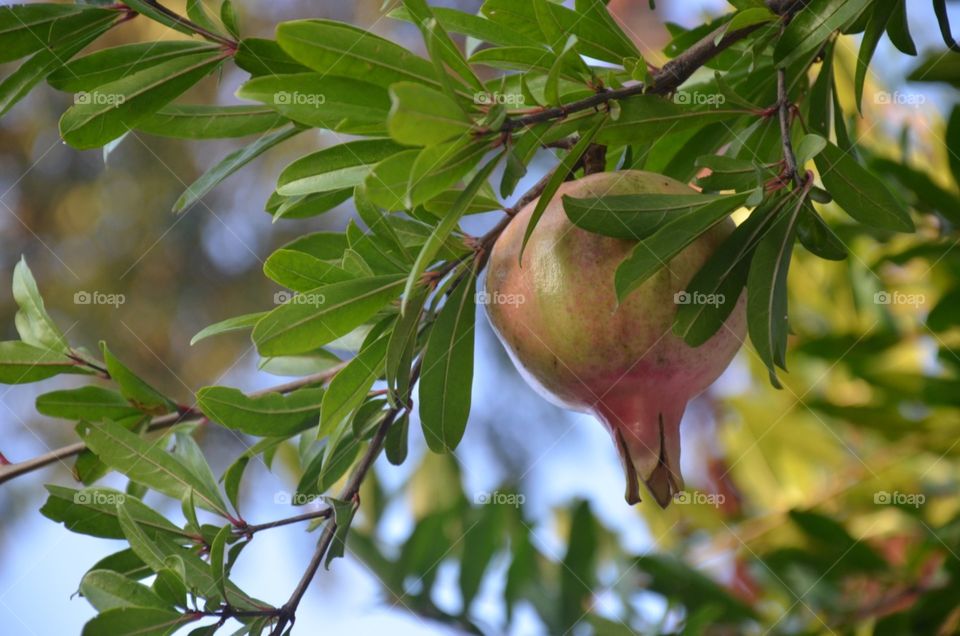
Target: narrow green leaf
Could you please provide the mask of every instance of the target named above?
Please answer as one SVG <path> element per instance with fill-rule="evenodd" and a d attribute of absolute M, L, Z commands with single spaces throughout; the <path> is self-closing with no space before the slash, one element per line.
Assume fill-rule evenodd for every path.
<path fill-rule="evenodd" d="M 447 213 L 435 228 L 421 249 L 407 277 L 403 292 L 402 311 L 407 311 L 407 302 L 413 296 L 414 290 L 420 281 L 422 275 L 434 260 L 441 247 L 456 227 L 469 204 L 483 185 L 503 155 L 501 153 L 492 159 L 476 173 L 467 186 L 460 194 Z"/>
<path fill-rule="evenodd" d="M 444 93 L 417 83 L 409 82 L 399 82 L 390 86 L 389 92 L 392 104 L 387 123 L 391 137 L 399 143 L 410 146 L 428 146 L 446 141 L 452 138 L 468 135 L 473 127 L 473 122 L 459 105 Z"/>
<path fill-rule="evenodd" d="M 211 490 L 193 474 L 181 460 L 166 452 L 158 440 L 150 441 L 137 436 L 112 421 L 84 423 L 81 434 L 90 449 L 103 461 L 112 468 L 124 474 L 134 481 L 180 501 L 187 488 L 193 488 L 197 502 L 204 508 L 228 518 L 229 514 L 219 492 Z"/>
<path fill-rule="evenodd" d="M 372 139 L 355 141 L 329 147 L 296 160 L 282 171 L 277 182 L 277 192 L 284 196 L 292 196 L 350 188 L 360 185 L 376 164 L 386 158 L 406 149 L 386 139 Z"/>
<path fill-rule="evenodd" d="M 106 366 L 113 382 L 117 384 L 120 391 L 129 402 L 145 412 L 159 415 L 176 410 L 176 404 L 167 398 L 136 375 L 111 353 L 105 342 L 100 342 L 101 348 Z"/>
<path fill-rule="evenodd" d="M 85 624 L 81 636 L 167 636 L 185 625 L 198 620 L 195 614 L 181 614 L 177 611 L 152 608 L 136 607 L 117 607 L 103 612 Z"/>
<path fill-rule="evenodd" d="M 355 275 L 329 262 L 323 261 L 309 254 L 295 250 L 281 249 L 273 253 L 264 263 L 264 272 L 266 276 L 278 283 L 295 291 L 306 293 L 322 286 L 354 279 Z M 279 304 L 290 299 L 292 295 L 282 292 L 275 295 L 275 300 Z"/>
<path fill-rule="evenodd" d="M 302 353 L 314 349 L 345 335 L 369 319 L 386 304 L 400 293 L 404 278 L 398 274 L 347 281 L 321 287 L 273 310 L 255 326 L 252 337 L 262 355 L 278 355 Z"/>
<path fill-rule="evenodd" d="M 910 33 L 907 17 L 906 0 L 889 0 L 895 7 L 887 25 L 887 34 L 894 46 L 902 52 L 908 55 L 913 56 L 917 55 L 917 49 Z"/>
<path fill-rule="evenodd" d="M 289 437 L 316 425 L 325 391 L 320 388 L 302 388 L 287 394 L 269 393 L 255 397 L 247 396 L 237 389 L 219 386 L 201 388 L 197 393 L 198 407 L 212 420 L 228 428 L 252 435 L 263 437 Z"/>
<path fill-rule="evenodd" d="M 726 199 L 742 200 L 741 195 L 704 195 L 692 192 L 688 194 L 657 194 L 613 195 L 580 199 L 563 196 L 564 209 L 571 222 L 582 229 L 606 236 L 628 240 L 640 240 L 649 236 L 665 223 L 675 219 L 680 215 L 696 212 Z"/>
<path fill-rule="evenodd" d="M 324 561 L 325 568 L 329 570 L 330 564 L 334 559 L 343 557 L 345 552 L 347 536 L 357 507 L 355 502 L 345 501 L 328 496 L 325 500 L 334 509 L 333 522 L 336 527 L 333 539 Z"/>
<path fill-rule="evenodd" d="M 121 15 L 115 10 L 79 5 L 61 5 L 49 3 L 32 3 L 30 4 L 16 4 L 0 7 L 0 64 L 12 61 L 48 47 L 54 47 L 59 43 L 81 31 L 105 20 L 113 20 Z"/>
<path fill-rule="evenodd" d="M 118 607 L 135 607 L 169 609 L 173 609 L 170 604 L 160 597 L 148 587 L 126 577 L 119 573 L 107 570 L 94 570 L 86 573 L 80 583 L 79 589 L 81 593 L 94 608 L 101 612 Z"/>
<path fill-rule="evenodd" d="M 845 152 L 832 143 L 828 143 L 821 153 L 815 159 L 823 184 L 839 206 L 855 219 L 869 226 L 900 232 L 914 232 L 914 225 L 908 213 L 883 182 L 862 166 L 850 154 Z"/>
<path fill-rule="evenodd" d="M 94 92 L 86 94 L 85 99 L 68 109 L 60 120 L 60 130 L 64 140 L 76 148 L 85 149 L 99 147 L 129 131 L 141 120 L 154 113 L 190 88 L 222 62 L 224 56 L 216 51 L 182 56 L 142 70 L 98 87 Z"/>
<path fill-rule="evenodd" d="M 0 345 L 0 384 L 21 384 L 34 382 L 55 376 L 63 373 L 86 374 L 91 373 L 60 352 L 38 348 L 20 341 L 2 341 Z"/>
<path fill-rule="evenodd" d="M 319 436 L 328 435 L 334 430 L 358 407 L 363 403 L 373 384 L 383 373 L 388 342 L 389 338 L 384 336 L 365 344 L 358 354 L 333 378 L 324 397 L 320 417 Z"/>
<path fill-rule="evenodd" d="M 182 212 L 190 207 L 227 178 L 254 159 L 273 147 L 302 132 L 298 127 L 289 126 L 262 137 L 255 142 L 237 150 L 229 154 L 216 164 L 210 168 L 193 183 L 187 189 L 178 199 L 173 206 L 173 212 Z"/>
<path fill-rule="evenodd" d="M 615 275 L 615 284 L 618 301 L 622 301 L 626 296 L 667 265 L 670 260 L 702 234 L 745 204 L 749 194 L 739 194 L 720 198 L 716 201 L 695 211 L 680 214 L 661 226 L 656 232 L 639 242 L 628 257 L 619 265 Z"/>
<path fill-rule="evenodd" d="M 16 328 L 23 342 L 29 345 L 54 352 L 68 353 L 70 349 L 63 334 L 50 317 L 46 309 L 35 280 L 24 258 L 22 257 L 14 268 L 12 288 L 13 297 L 19 308 L 15 318 Z"/>
<path fill-rule="evenodd" d="M 109 539 L 121 539 L 125 536 L 121 528 L 117 513 L 117 502 L 124 502 L 127 511 L 148 536 L 154 537 L 158 534 L 164 534 L 177 541 L 183 541 L 187 534 L 170 521 L 132 495 L 108 488 L 88 488 L 80 490 L 53 485 L 47 485 L 48 499 L 40 510 L 41 514 L 54 522 L 61 523 L 71 532 Z"/>
<path fill-rule="evenodd" d="M 869 0 L 813 0 L 801 11 L 797 12 L 776 44 L 774 55 L 775 62 L 778 68 L 784 68 L 802 60 L 823 45 L 833 32 L 839 30 L 856 19 L 865 8 L 870 5 Z"/>
<path fill-rule="evenodd" d="M 862 112 L 861 104 L 866 76 L 872 57 L 892 15 L 897 9 L 896 2 L 892 0 L 885 2 L 873 3 L 871 7 L 871 13 L 858 51 L 854 93 L 858 111 Z"/>
<path fill-rule="evenodd" d="M 300 64 L 286 53 L 275 40 L 259 38 L 245 38 L 240 41 L 234 60 L 238 67 L 250 73 L 252 77 L 285 75 L 310 72 L 309 68 Z"/>
<path fill-rule="evenodd" d="M 473 374 L 474 338 L 476 299 L 476 283 L 475 272 L 469 272 L 448 297 L 431 330 L 424 356 L 419 391 L 420 399 L 419 412 L 427 445 L 433 452 L 452 452 L 462 439 L 470 412 Z"/>
<path fill-rule="evenodd" d="M 233 317 L 208 326 L 193 336 L 190 342 L 191 346 L 207 338 L 215 335 L 248 329 L 252 329 L 257 322 L 267 313 L 265 312 L 258 312 L 260 313 L 249 314 Z"/>
<path fill-rule="evenodd" d="M 568 177 L 585 152 L 606 122 L 605 118 L 599 117 L 589 130 L 583 133 L 572 149 L 568 152 L 554 169 L 546 185 L 540 195 L 535 208 L 526 227 L 520 251 L 519 258 L 522 262 L 523 252 L 528 241 L 541 217 L 560 186 Z"/>
<path fill-rule="evenodd" d="M 408 81 L 426 84 L 440 90 L 442 86 L 436 77 L 433 65 L 428 61 L 415 55 L 402 47 L 365 30 L 340 22 L 325 20 L 299 20 L 280 24 L 277 28 L 277 40 L 282 48 L 296 60 L 318 72 L 335 76 L 363 78 L 367 81 L 386 88 L 397 82 Z"/>
<path fill-rule="evenodd" d="M 653 142 L 670 133 L 675 133 L 692 128 L 697 128 L 719 121 L 729 122 L 749 111 L 743 109 L 729 108 L 712 108 L 706 109 L 679 103 L 657 95 L 647 94 L 628 98 L 620 101 L 620 112 L 616 118 L 608 118 L 596 138 L 596 142 L 608 144 L 641 143 Z"/>
<path fill-rule="evenodd" d="M 487 144 L 478 142 L 471 137 L 464 139 L 457 139 L 444 143 L 426 147 L 417 155 L 410 172 L 407 193 L 406 207 L 414 207 L 440 194 L 466 176 L 480 161 L 489 149 Z"/>
<path fill-rule="evenodd" d="M 256 134 L 265 133 L 287 123 L 286 119 L 267 106 L 229 106 L 178 104 L 171 104 L 162 108 L 155 113 L 137 123 L 137 130 L 159 136 L 187 139 L 215 139 L 241 137 Z"/>
<path fill-rule="evenodd" d="M 36 410 L 46 416 L 75 420 L 94 420 L 107 419 L 118 420 L 143 414 L 134 407 L 120 393 L 97 386 L 87 386 L 75 389 L 54 391 L 38 396 L 36 400 Z"/>

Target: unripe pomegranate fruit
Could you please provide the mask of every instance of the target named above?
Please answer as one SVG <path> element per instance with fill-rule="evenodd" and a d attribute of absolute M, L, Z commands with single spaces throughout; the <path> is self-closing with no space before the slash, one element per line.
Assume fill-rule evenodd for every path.
<path fill-rule="evenodd" d="M 568 220 L 560 200 L 563 195 L 579 198 L 642 193 L 694 194 L 688 186 L 664 176 L 639 170 L 595 174 L 563 184 L 547 207 L 519 260 L 523 234 L 537 202 L 530 203 L 513 219 L 493 247 L 486 274 L 487 310 L 491 323 L 523 377 L 546 398 L 566 408 L 592 413 L 602 421 L 614 439 L 627 477 L 626 500 L 632 504 L 640 501 L 638 479 L 642 479 L 660 506 L 666 507 L 681 488 L 679 426 L 687 402 L 708 387 L 726 368 L 743 342 L 745 327 L 745 300 L 742 296 L 723 327 L 707 343 L 693 349 L 671 332 L 676 311 L 675 294 L 681 291 L 735 225 L 728 219 L 706 232 L 617 305 L 614 283 L 614 271 L 637 243 L 603 236 L 577 228 Z"/>

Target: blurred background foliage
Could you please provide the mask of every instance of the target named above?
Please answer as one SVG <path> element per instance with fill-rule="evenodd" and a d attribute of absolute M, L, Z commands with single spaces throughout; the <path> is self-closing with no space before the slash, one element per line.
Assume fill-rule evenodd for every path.
<path fill-rule="evenodd" d="M 454 457 L 432 455 L 417 437 L 404 467 L 380 466 L 361 493 L 365 504 L 348 548 L 348 564 L 321 575 L 297 624 L 308 634 L 326 628 L 421 633 L 510 630 L 514 633 L 740 633 L 740 627 L 723 627 L 750 618 L 757 633 L 954 634 L 960 630 L 960 471 L 960 249 L 956 249 L 960 131 L 946 131 L 960 71 L 938 83 L 898 84 L 906 67 L 884 42 L 868 81 L 863 116 L 848 123 L 869 161 L 916 210 L 930 213 L 915 235 L 873 235 L 826 205 L 824 213 L 852 252 L 846 262 L 827 262 L 798 249 L 790 279 L 792 335 L 783 391 L 771 389 L 762 364 L 748 344 L 719 384 L 691 405 L 684 421 L 684 470 L 689 497 L 664 511 L 646 502 L 630 510 L 622 501 L 619 466 L 605 432 L 593 420 L 551 408 L 528 390 L 481 319 L 473 413 L 465 441 Z M 214 321 L 262 309 L 278 289 L 258 272 L 270 251 L 302 233 L 344 226 L 352 211 L 344 207 L 315 219 L 272 222 L 262 207 L 280 169 L 293 158 L 336 141 L 331 133 L 303 135 L 250 165 L 181 217 L 168 213 L 174 200 L 209 164 L 244 142 L 188 142 L 132 134 L 108 154 L 70 150 L 59 141 L 55 123 L 69 97 L 42 87 L 0 122 L 0 279 L 8 280 L 21 253 L 29 260 L 51 313 L 72 341 L 92 348 L 104 337 L 119 356 L 161 390 L 186 402 L 203 385 L 228 382 L 249 390 L 277 382 L 258 369 L 250 344 L 244 336 L 218 338 L 189 347 L 190 336 Z M 92 611 L 78 600 L 62 613 L 46 613 L 29 603 L 41 590 L 69 594 L 85 568 L 109 550 L 86 536 L 59 542 L 65 531 L 40 518 L 41 482 L 71 482 L 66 465 L 3 487 L 0 498 L 0 625 L 22 625 L 25 633 L 75 633 Z M 380 0 L 323 2 L 237 2 L 248 35 L 270 36 L 275 22 L 306 16 L 343 19 L 420 50 L 416 28 L 380 18 Z M 3 390 L 0 451 L 15 462 L 76 439 L 71 428 L 33 413 L 33 398 L 65 383 L 60 379 Z M 264 598 L 282 598 L 309 552 L 310 537 L 293 528 L 235 574 L 236 579 Z M 651 14 L 644 1 L 611 2 L 650 61 L 661 62 L 668 18 L 693 27 L 704 15 L 678 3 Z M 296 481 L 296 452 L 286 448 L 270 471 L 253 466 L 246 507 L 266 519 L 279 517 L 273 494 Z M 197 435 L 216 470 L 240 452 L 242 441 L 212 426 Z M 837 46 L 839 95 L 852 114 L 856 40 L 844 37 Z M 232 103 L 240 78 L 232 71 L 197 88 L 196 102 Z M 171 37 L 163 27 L 143 19 L 110 34 L 102 44 Z M 911 1 L 911 23 L 917 41 L 933 47 L 935 26 L 929 7 Z M 120 306 L 75 304 L 78 290 L 125 295 Z M 3 339 L 14 339 L 12 297 L 0 293 Z M 920 97 L 905 105 L 869 98 L 883 92 Z M 466 222 L 467 230 L 488 228 L 494 217 L 481 215 Z M 444 3 L 473 12 L 477 2 Z"/>

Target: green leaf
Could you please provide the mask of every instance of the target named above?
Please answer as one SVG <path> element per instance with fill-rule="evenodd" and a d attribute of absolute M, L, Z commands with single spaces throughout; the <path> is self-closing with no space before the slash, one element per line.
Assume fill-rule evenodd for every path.
<path fill-rule="evenodd" d="M 270 106 L 283 115 L 304 125 L 355 134 L 386 134 L 385 123 L 390 106 L 390 99 L 386 89 L 369 82 L 351 78 L 312 73 L 299 73 L 286 75 L 258 77 L 243 84 L 237 92 L 237 97 L 261 102 Z M 363 72 L 353 77 L 367 78 Z"/>
<path fill-rule="evenodd" d="M 287 120 L 270 108 L 263 106 L 227 106 L 179 104 L 170 104 L 139 122 L 135 128 L 140 131 L 159 136 L 186 139 L 212 139 L 231 138 L 263 133 L 283 125 Z"/>
<path fill-rule="evenodd" d="M 783 201 L 770 200 L 754 210 L 714 252 L 688 283 L 685 289 L 688 300 L 697 302 L 678 303 L 673 332 L 693 348 L 703 344 L 720 329 L 736 305 L 746 284 L 750 263 L 756 244 L 769 228 L 770 222 L 783 206 Z"/>
<path fill-rule="evenodd" d="M 839 30 L 856 19 L 865 8 L 870 5 L 869 0 L 813 0 L 792 18 L 776 45 L 774 52 L 774 58 L 777 68 L 785 68 L 804 59 L 822 46 L 834 31 Z"/>
<path fill-rule="evenodd" d="M 460 79 L 476 91 L 484 91 L 484 85 L 474 72 L 443 26 L 436 18 L 432 10 L 425 0 L 403 0 L 403 4 L 412 20 L 417 24 L 423 36 L 426 46 L 438 75 L 444 83 L 450 82 L 450 86 L 445 87 L 448 94 L 452 94 L 454 90 L 445 66 L 450 68 Z"/>
<path fill-rule="evenodd" d="M 393 424 L 390 428 L 384 443 L 385 451 L 388 461 L 393 465 L 398 466 L 403 464 L 406 459 L 408 450 L 409 415 L 405 411 Z"/>
<path fill-rule="evenodd" d="M 333 264 L 319 259 L 309 254 L 295 250 L 281 249 L 273 253 L 264 263 L 264 272 L 266 276 L 278 283 L 298 292 L 307 292 L 325 285 L 347 281 L 357 277 L 353 274 Z M 281 293 L 276 296 L 276 300 L 283 301 L 288 294 Z"/>
<path fill-rule="evenodd" d="M 223 181 L 251 161 L 271 148 L 300 133 L 301 129 L 291 126 L 282 129 L 260 138 L 256 141 L 229 154 L 210 168 L 193 183 L 187 189 L 177 200 L 173 207 L 173 212 L 181 212 L 189 208 Z"/>
<path fill-rule="evenodd" d="M 252 336 L 261 355 L 273 355 L 296 354 L 312 350 L 345 335 L 369 319 L 386 304 L 400 293 L 404 277 L 397 275 L 388 275 L 336 283 L 318 288 L 304 295 L 309 302 L 293 301 L 275 309 L 257 323 Z"/>
<path fill-rule="evenodd" d="M 789 324 L 787 308 L 787 278 L 796 232 L 796 221 L 802 205 L 803 199 L 795 203 L 789 214 L 779 214 L 770 229 L 758 243 L 750 268 L 747 283 L 747 321 L 750 338 L 760 358 L 768 369 L 771 383 L 778 388 L 782 388 L 776 375 L 776 365 L 785 370 L 785 356 Z"/>
<path fill-rule="evenodd" d="M 842 260 L 847 257 L 848 251 L 845 245 L 807 201 L 804 205 L 799 217 L 797 227 L 797 236 L 803 246 L 812 253 L 822 258 L 830 260 Z"/>
<path fill-rule="evenodd" d="M 599 538 L 598 533 L 598 524 L 587 501 L 581 501 L 572 511 L 567 551 L 564 557 L 560 581 L 560 620 L 565 630 L 573 628 L 582 617 L 582 606 L 592 594 L 596 579 L 595 570 Z"/>
<path fill-rule="evenodd" d="M 390 211 L 405 209 L 412 170 L 420 151 L 416 148 L 396 153 L 378 163 L 364 181 L 363 188 L 367 198 L 372 204 Z"/>
<path fill-rule="evenodd" d="M 741 191 L 755 188 L 761 185 L 764 173 L 763 169 L 753 162 L 742 159 L 720 155 L 708 155 L 697 158 L 695 165 L 700 168 L 708 168 L 711 172 L 707 175 L 698 177 L 697 184 L 706 192 L 718 192 L 724 190 L 730 190 Z"/>
<path fill-rule="evenodd" d="M 389 334 L 389 342 L 385 358 L 385 378 L 389 388 L 393 389 L 395 397 L 400 400 L 405 399 L 409 388 L 410 368 L 416 343 L 423 306 L 427 295 L 426 290 L 416 290 L 412 299 L 407 300 L 405 310 L 398 319 L 394 327 Z"/>
<path fill-rule="evenodd" d="M 152 608 L 136 607 L 118 607 L 103 612 L 85 624 L 81 636 L 167 636 L 183 626 L 198 619 L 194 614 L 181 614 L 177 611 Z"/>
<path fill-rule="evenodd" d="M 798 168 L 802 168 L 807 162 L 813 159 L 824 150 L 828 142 L 824 137 L 816 134 L 806 134 L 796 146 L 795 154 Z"/>
<path fill-rule="evenodd" d="M 257 313 L 249 314 L 234 317 L 209 325 L 193 336 L 190 342 L 191 346 L 209 337 L 226 333 L 243 330 L 252 329 L 261 318 L 266 315 L 266 311 Z"/>
<path fill-rule="evenodd" d="M 309 72 L 310 69 L 298 63 L 284 51 L 275 40 L 256 38 L 245 38 L 240 41 L 234 60 L 238 67 L 248 72 L 254 77 L 284 75 Z"/>
<path fill-rule="evenodd" d="M 722 586 L 675 557 L 663 555 L 650 555 L 636 558 L 636 568 L 650 577 L 649 589 L 673 601 L 680 602 L 691 612 L 697 612 L 706 607 L 720 607 L 723 613 L 715 620 L 732 621 L 740 621 L 754 616 L 753 611 L 739 599 L 733 596 Z"/>
<path fill-rule="evenodd" d="M 237 389 L 219 386 L 201 388 L 197 393 L 198 407 L 212 420 L 228 428 L 261 437 L 289 437 L 316 425 L 325 391 L 320 388 L 304 388 L 286 394 L 268 393 L 254 397 L 245 395 Z"/>
<path fill-rule="evenodd" d="M 620 112 L 616 118 L 608 118 L 596 137 L 597 143 L 612 144 L 636 144 L 656 141 L 665 135 L 675 133 L 692 128 L 697 128 L 719 121 L 729 122 L 748 111 L 731 108 L 714 108 L 704 109 L 683 104 L 655 95 L 650 94 L 631 97 L 620 101 Z"/>
<path fill-rule="evenodd" d="M 391 137 L 399 143 L 406 145 L 421 146 L 428 146 L 443 142 L 451 138 L 469 135 L 473 127 L 473 122 L 456 102 L 440 91 L 412 82 L 398 82 L 390 87 L 389 91 L 392 104 L 387 123 Z"/>
<path fill-rule="evenodd" d="M 861 104 L 866 75 L 873 55 L 892 15 L 897 9 L 896 2 L 892 0 L 886 2 L 872 3 L 871 12 L 858 53 L 855 80 L 854 94 L 858 111 L 862 112 Z"/>
<path fill-rule="evenodd" d="M 68 353 L 70 348 L 63 335 L 48 314 L 34 278 L 24 258 L 22 257 L 14 268 L 12 288 L 13 297 L 19 308 L 15 318 L 16 328 L 23 342 L 29 345 L 54 352 Z"/>
<path fill-rule="evenodd" d="M 76 59 L 64 65 L 49 76 L 47 80 L 50 85 L 59 90 L 71 92 L 89 91 L 156 65 L 188 55 L 202 53 L 214 53 L 220 50 L 218 46 L 210 43 L 185 40 L 169 40 L 165 41 L 135 43 L 102 49 Z"/>
<path fill-rule="evenodd" d="M 120 394 L 114 391 L 95 386 L 87 386 L 75 389 L 55 391 L 38 396 L 36 400 L 36 410 L 46 416 L 75 420 L 94 420 L 107 419 L 118 420 L 141 415 L 140 411 L 134 407 Z"/>
<path fill-rule="evenodd" d="M 204 0 L 187 0 L 186 7 L 187 17 L 197 24 L 211 32 L 218 33 L 222 31 L 215 19 L 208 10 L 205 4 Z"/>
<path fill-rule="evenodd" d="M 888 36 L 895 47 L 905 54 L 913 56 L 917 55 L 917 49 L 909 31 L 909 27 L 907 19 L 906 0 L 891 0 L 895 7 L 887 25 L 887 32 Z"/>
<path fill-rule="evenodd" d="M 324 452 L 321 469 L 312 490 L 316 492 L 326 492 L 347 472 L 361 450 L 362 444 L 360 440 L 353 435 L 353 428 L 348 420 L 343 423 L 338 431 L 328 437 L 328 442 Z"/>
<path fill-rule="evenodd" d="M 35 53 L 16 70 L 0 82 L 0 117 L 7 112 L 22 99 L 41 81 L 111 28 L 115 24 L 113 16 L 107 15 L 91 25 L 83 25 L 74 33 L 59 40 L 51 46 L 43 48 Z"/>
<path fill-rule="evenodd" d="M 525 35 L 503 23 L 497 23 L 480 16 L 444 7 L 432 7 L 432 14 L 447 31 L 466 35 L 481 41 L 499 45 L 514 46 L 523 46 L 529 44 L 529 40 Z"/>
<path fill-rule="evenodd" d="M 501 546 L 504 535 L 503 519 L 498 505 L 488 505 L 475 510 L 477 518 L 469 527 L 463 539 L 464 549 L 459 578 L 459 584 L 465 612 L 469 609 L 478 592 L 485 573 L 496 552 Z"/>
<path fill-rule="evenodd" d="M 409 184 L 407 191 L 406 207 L 414 207 L 440 194 L 466 176 L 477 164 L 490 149 L 486 143 L 478 143 L 471 137 L 464 139 L 457 139 L 444 143 L 426 147 L 418 154 L 409 174 Z"/>
<path fill-rule="evenodd" d="M 716 201 L 694 211 L 677 215 L 651 235 L 638 243 L 629 256 L 618 266 L 615 276 L 615 284 L 618 301 L 622 301 L 626 296 L 667 265 L 670 260 L 702 234 L 744 205 L 750 194 L 738 194 L 720 198 Z"/>
<path fill-rule="evenodd" d="M 85 149 L 99 147 L 120 136 L 136 126 L 139 121 L 154 113 L 190 88 L 222 62 L 224 56 L 218 52 L 206 52 L 182 56 L 142 70 L 98 87 L 95 91 L 87 94 L 83 102 L 77 103 L 66 111 L 60 121 L 60 130 L 64 140 L 76 148 Z"/>
<path fill-rule="evenodd" d="M 267 211 L 272 214 L 274 222 L 281 219 L 299 219 L 311 217 L 330 211 L 348 199 L 352 192 L 350 188 L 341 190 L 294 197 L 283 197 L 275 193 L 269 199 L 266 206 Z"/>
<path fill-rule="evenodd" d="M 319 435 L 323 436 L 331 433 L 358 407 L 362 404 L 376 379 L 383 375 L 388 341 L 388 337 L 380 337 L 373 341 L 366 343 L 360 351 L 332 380 L 324 397 L 320 417 Z"/>
<path fill-rule="evenodd" d="M 193 488 L 195 498 L 199 505 L 224 517 L 230 518 L 220 493 L 209 488 L 178 458 L 164 450 L 162 444 L 144 439 L 130 432 L 118 424 L 109 421 L 84 423 L 81 435 L 89 448 L 103 461 L 112 468 L 124 474 L 134 481 L 178 500 L 182 499 L 187 489 Z"/>
<path fill-rule="evenodd" d="M 220 9 L 220 18 L 229 33 L 236 38 L 240 38 L 238 18 L 235 9 L 231 0 L 223 0 Z"/>
<path fill-rule="evenodd" d="M 101 348 L 106 366 L 113 382 L 117 384 L 120 391 L 127 400 L 138 408 L 146 412 L 154 414 L 161 414 L 176 411 L 176 404 L 161 394 L 131 371 L 111 353 L 105 342 L 101 342 Z"/>
<path fill-rule="evenodd" d="M 434 260 L 440 249 L 459 222 L 469 204 L 483 185 L 502 156 L 501 153 L 492 159 L 476 173 L 467 186 L 452 205 L 447 213 L 433 231 L 423 245 L 407 277 L 403 292 L 402 311 L 406 312 L 408 300 L 413 296 L 414 290 L 420 281 L 422 275 Z"/>
<path fill-rule="evenodd" d="M 148 536 L 154 537 L 158 534 L 164 534 L 177 541 L 184 541 L 186 533 L 160 514 L 131 495 L 107 488 L 88 488 L 80 490 L 53 485 L 46 485 L 49 497 L 39 512 L 52 521 L 63 524 L 71 532 L 109 539 L 121 539 L 125 536 L 121 528 L 117 512 L 117 502 L 124 502 L 127 511 L 130 515 Z"/>
<path fill-rule="evenodd" d="M 424 355 L 419 391 L 420 399 L 419 412 L 427 445 L 433 452 L 452 452 L 462 439 L 469 415 L 472 392 L 476 298 L 476 283 L 475 272 L 470 271 L 449 296 L 432 327 Z"/>
<path fill-rule="evenodd" d="M 103 9 L 80 5 L 60 5 L 48 3 L 35 3 L 31 4 L 17 4 L 0 7 L 0 64 L 10 62 L 45 48 L 54 47 L 66 38 L 106 20 L 113 20 L 121 15 L 115 10 Z"/>
<path fill-rule="evenodd" d="M 600 117 L 588 131 L 582 134 L 577 142 L 554 169 L 538 199 L 525 231 L 519 255 L 521 261 L 525 247 L 537 224 L 562 183 L 566 180 L 606 122 L 606 118 Z"/>
<path fill-rule="evenodd" d="M 580 199 L 567 196 L 563 197 L 564 210 L 572 223 L 584 230 L 606 236 L 628 240 L 642 240 L 657 230 L 665 223 L 674 220 L 679 216 L 696 212 L 719 201 L 734 199 L 742 201 L 741 195 L 711 195 L 695 194 L 691 190 L 691 194 L 655 194 L 613 195 Z"/>
<path fill-rule="evenodd" d="M 187 25 L 182 23 L 182 21 L 156 8 L 156 3 L 152 0 L 130 0 L 126 5 L 138 13 L 149 18 L 151 20 L 157 22 L 175 30 L 190 36 L 194 35 L 193 30 Z"/>
<path fill-rule="evenodd" d="M 354 502 L 345 501 L 328 496 L 325 500 L 333 509 L 334 513 L 333 522 L 336 527 L 333 539 L 324 561 L 325 567 L 328 571 L 331 563 L 335 558 L 340 558 L 344 556 L 347 537 L 357 507 Z"/>
<path fill-rule="evenodd" d="M 298 159 L 284 169 L 278 178 L 277 187 L 278 193 L 284 196 L 292 196 L 350 188 L 360 185 L 376 164 L 386 158 L 406 149 L 386 139 L 374 139 L 349 142 L 327 148 Z"/>
<path fill-rule="evenodd" d="M 79 589 L 81 593 L 94 608 L 101 612 L 118 607 L 134 607 L 172 609 L 170 605 L 149 588 L 119 573 L 108 570 L 94 570 L 86 573 L 80 583 Z"/>
<path fill-rule="evenodd" d="M 765 6 L 760 6 L 740 10 L 730 19 L 722 33 L 715 38 L 715 44 L 719 44 L 728 33 L 735 33 L 742 29 L 760 24 L 776 21 L 779 17 Z"/>
<path fill-rule="evenodd" d="M 210 551 L 210 563 L 215 583 L 219 590 L 222 598 L 227 599 L 227 590 L 226 585 L 228 578 L 225 555 L 225 550 L 228 539 L 232 537 L 233 533 L 233 525 L 227 524 L 220 529 L 211 544 Z"/>
<path fill-rule="evenodd" d="M 828 143 L 815 160 L 823 184 L 839 206 L 855 219 L 869 226 L 900 232 L 914 232 L 914 225 L 907 211 L 883 182 L 862 166 L 850 154 L 845 152 L 832 143 Z"/>
<path fill-rule="evenodd" d="M 426 84 L 438 89 L 443 89 L 430 62 L 391 42 L 365 30 L 340 22 L 325 20 L 300 20 L 280 24 L 277 28 L 277 40 L 282 48 L 296 60 L 318 72 L 334 76 L 362 78 L 367 81 L 386 88 L 397 82 L 408 81 Z"/>
<path fill-rule="evenodd" d="M 62 373 L 87 374 L 90 372 L 78 365 L 75 361 L 59 352 L 35 347 L 20 341 L 2 341 L 0 345 L 0 384 L 21 384 L 34 382 L 55 376 Z"/>

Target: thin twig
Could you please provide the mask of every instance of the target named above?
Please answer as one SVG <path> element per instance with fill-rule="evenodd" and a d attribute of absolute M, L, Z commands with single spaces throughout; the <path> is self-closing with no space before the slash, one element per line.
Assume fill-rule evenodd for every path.
<path fill-rule="evenodd" d="M 792 178 L 798 187 L 804 187 L 804 179 L 799 173 L 796 158 L 791 139 L 791 125 L 792 117 L 791 108 L 786 81 L 785 69 L 781 68 L 777 72 L 778 105 L 779 119 L 785 171 L 783 178 L 784 184 Z"/>
<path fill-rule="evenodd" d="M 79 454 L 87 448 L 83 442 L 78 442 L 54 450 L 34 458 L 18 463 L 6 465 L 0 465 L 0 484 L 20 476 L 57 462 Z M 251 393 L 250 397 L 259 397 L 271 393 L 289 393 L 295 390 L 316 384 L 321 384 L 330 380 L 347 363 L 341 363 L 327 370 L 286 383 Z M 153 419 L 148 427 L 149 432 L 165 429 L 180 423 L 196 421 L 203 418 L 191 408 L 190 409 L 157 417 Z"/>
<path fill-rule="evenodd" d="M 161 4 L 155 0 L 144 0 L 144 2 L 178 24 L 185 27 L 204 38 L 210 41 L 221 44 L 232 50 L 236 50 L 239 44 L 237 41 L 212 32 L 185 17 L 180 15 Z"/>
<path fill-rule="evenodd" d="M 241 536 L 251 536 L 262 531 L 310 520 L 329 518 L 332 513 L 332 509 L 328 508 L 317 510 L 286 518 L 260 524 L 251 524 L 234 528 L 234 533 Z"/>

